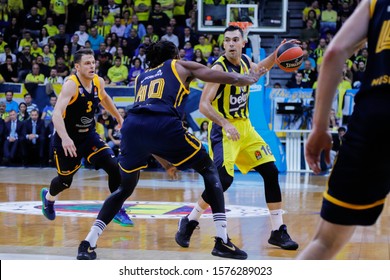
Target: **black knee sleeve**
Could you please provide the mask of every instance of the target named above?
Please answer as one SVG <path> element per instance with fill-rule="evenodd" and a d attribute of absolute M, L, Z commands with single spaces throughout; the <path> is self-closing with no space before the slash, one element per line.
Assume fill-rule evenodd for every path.
<path fill-rule="evenodd" d="M 224 213 L 225 211 L 224 199 L 223 192 L 221 184 L 219 177 L 218 172 L 214 164 L 208 155 L 203 158 L 203 160 L 197 164 L 193 168 L 203 177 L 205 185 L 205 190 L 202 194 L 202 197 L 205 202 L 209 204 L 212 209 L 212 213 Z"/>
<path fill-rule="evenodd" d="M 233 181 L 233 177 L 227 173 L 226 168 L 224 166 L 218 169 L 219 176 L 222 186 L 224 192 L 230 187 Z"/>
<path fill-rule="evenodd" d="M 121 182 L 121 177 L 119 169 L 119 166 L 116 158 L 112 158 L 111 155 L 106 155 L 97 159 L 95 163 L 95 168 L 98 169 L 102 168 L 108 175 L 108 183 L 110 192 L 112 193 L 117 190 Z"/>
<path fill-rule="evenodd" d="M 58 175 L 58 176 L 52 179 L 50 186 L 50 193 L 52 196 L 56 196 L 57 195 L 64 190 L 68 188 L 70 188 L 73 178 L 73 175 L 64 176 L 62 175 Z"/>
<path fill-rule="evenodd" d="M 256 167 L 255 169 L 262 177 L 264 181 L 265 193 L 266 202 L 268 203 L 272 203 L 281 202 L 282 200 L 281 193 L 278 176 L 279 172 L 274 162 L 270 162 L 263 164 Z"/>

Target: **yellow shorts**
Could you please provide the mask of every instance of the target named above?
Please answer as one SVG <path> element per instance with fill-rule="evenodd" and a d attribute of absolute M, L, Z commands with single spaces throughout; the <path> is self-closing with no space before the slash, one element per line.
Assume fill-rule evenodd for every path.
<path fill-rule="evenodd" d="M 241 172 L 245 174 L 255 167 L 268 162 L 276 161 L 269 146 L 260 135 L 256 132 L 249 119 L 239 119 L 235 120 L 229 120 L 236 128 L 240 134 L 240 139 L 237 141 L 233 141 L 228 139 L 225 132 L 222 127 L 214 123 L 209 124 L 209 153 L 218 168 L 225 167 L 229 175 L 234 176 L 234 165 L 236 165 Z"/>

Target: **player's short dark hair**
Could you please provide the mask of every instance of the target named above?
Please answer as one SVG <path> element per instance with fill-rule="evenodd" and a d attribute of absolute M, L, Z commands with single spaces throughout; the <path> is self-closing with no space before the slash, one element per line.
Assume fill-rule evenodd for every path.
<path fill-rule="evenodd" d="M 152 43 L 146 50 L 146 64 L 151 68 L 157 67 L 159 65 L 167 60 L 177 58 L 178 56 L 178 49 L 175 44 L 169 41 L 168 41 L 163 40 L 156 43 Z"/>
<path fill-rule="evenodd" d="M 74 63 L 79 63 L 81 60 L 82 56 L 86 55 L 90 55 L 94 56 L 94 51 L 92 49 L 88 48 L 83 48 L 79 49 L 79 50 L 75 52 L 74 57 Z"/>
<path fill-rule="evenodd" d="M 225 29 L 223 33 L 225 34 L 226 32 L 230 32 L 234 31 L 239 30 L 240 33 L 243 38 L 244 36 L 243 30 L 240 27 L 232 25 L 229 26 Z"/>

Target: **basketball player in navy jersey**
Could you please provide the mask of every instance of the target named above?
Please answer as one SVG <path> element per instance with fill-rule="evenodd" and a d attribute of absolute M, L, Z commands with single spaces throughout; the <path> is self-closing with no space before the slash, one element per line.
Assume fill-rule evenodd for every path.
<path fill-rule="evenodd" d="M 287 231 L 287 227 L 283 221 L 282 199 L 278 176 L 279 172 L 275 164 L 275 159 L 269 146 L 255 130 L 250 121 L 248 108 L 249 86 L 241 87 L 234 85 L 215 83 L 206 83 L 201 97 L 199 109 L 211 122 L 209 128 L 209 151 L 218 170 L 224 192 L 231 186 L 234 176 L 234 167 L 235 163 L 244 175 L 254 168 L 264 179 L 265 197 L 270 213 L 272 230 L 268 242 L 287 250 L 294 250 L 298 249 L 298 244 L 291 239 Z M 226 53 L 217 59 L 212 68 L 220 72 L 228 72 L 247 73 L 252 69 L 263 67 L 270 70 L 275 62 L 275 52 L 257 64 L 251 62 L 248 56 L 242 54 L 242 50 L 245 45 L 242 29 L 236 26 L 230 26 L 225 29 L 223 45 Z M 204 192 L 196 205 L 189 215 L 180 219 L 178 230 L 175 237 L 177 243 L 183 247 L 189 247 L 190 239 L 194 230 L 199 224 L 198 220 L 209 205 L 208 193 Z M 292 43 L 298 42 L 291 39 Z M 282 44 L 287 42 L 283 40 Z"/>
<path fill-rule="evenodd" d="M 56 132 L 54 136 L 54 153 L 57 170 L 58 175 L 51 181 L 50 189 L 45 188 L 41 189 L 42 211 L 45 217 L 50 220 L 54 220 L 56 216 L 54 207 L 54 203 L 57 195 L 71 186 L 72 180 L 74 175 L 81 166 L 81 161 L 83 157 L 97 169 L 102 168 L 108 175 L 108 183 L 110 192 L 114 192 L 118 187 L 120 183 L 120 173 L 115 155 L 106 143 L 100 138 L 95 129 L 94 115 L 97 110 L 99 103 L 109 112 L 113 115 L 121 127 L 123 119 L 117 110 L 112 100 L 105 91 L 103 78 L 98 77 L 95 73 L 95 63 L 94 54 L 91 49 L 81 49 L 75 53 L 74 58 L 75 67 L 77 71 L 76 74 L 72 75 L 63 86 L 54 110 L 52 119 Z M 133 223 L 126 213 L 124 209 L 118 209 L 114 221 L 123 226 L 133 226 Z"/>
<path fill-rule="evenodd" d="M 244 86 L 255 83 L 264 72 L 265 68 L 247 75 L 242 75 L 235 73 L 225 73 L 212 70 L 207 67 L 195 62 L 177 60 L 179 51 L 171 41 L 161 41 L 150 46 L 147 50 L 146 59 L 149 65 L 149 69 L 137 77 L 135 84 L 136 95 L 134 105 L 129 111 L 122 128 L 121 152 L 119 156 L 119 164 L 121 171 L 122 179 L 120 187 L 106 199 L 98 216 L 85 240 L 81 242 L 78 251 L 77 259 L 96 259 L 95 249 L 98 238 L 124 202 L 133 192 L 138 182 L 140 170 L 147 167 L 147 160 L 151 154 L 162 158 L 179 168 L 192 168 L 203 177 L 213 214 L 216 230 L 215 246 L 211 254 L 221 257 L 239 259 L 247 259 L 247 254 L 232 243 L 227 235 L 224 196 L 216 168 L 200 141 L 183 127 L 179 107 L 184 106 L 189 90 L 189 85 L 192 79 L 197 78 L 205 81 L 223 83 L 230 83 L 239 86 Z"/>
<path fill-rule="evenodd" d="M 348 128 L 332 169 L 324 195 L 320 214 L 321 218 L 316 232 L 313 239 L 308 245 L 296 258 L 301 259 L 332 259 L 346 244 L 352 236 L 357 225 L 366 226 L 375 224 L 383 209 L 386 197 L 390 189 L 390 148 L 388 143 L 390 112 L 390 46 L 389 41 L 390 19 L 390 0 L 363 0 L 338 32 L 328 47 L 322 64 L 318 82 L 313 122 L 313 129 L 308 139 L 305 150 L 305 154 L 308 164 L 315 173 L 320 173 L 320 155 L 323 150 L 326 155 L 326 162 L 330 162 L 330 151 L 332 147 L 332 139 L 328 130 L 328 122 L 331 106 L 345 61 L 367 40 L 369 53 L 365 75 L 360 88 L 355 97 L 355 105 L 353 113 L 349 120 Z"/>

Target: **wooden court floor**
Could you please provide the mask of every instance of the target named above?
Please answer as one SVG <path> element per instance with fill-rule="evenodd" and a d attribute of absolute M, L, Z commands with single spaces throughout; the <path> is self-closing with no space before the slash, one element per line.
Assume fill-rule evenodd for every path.
<path fill-rule="evenodd" d="M 108 196 L 107 178 L 104 172 L 81 168 L 75 176 L 71 188 L 63 192 L 56 203 L 57 217 L 55 221 L 49 221 L 41 213 L 40 191 L 42 187 L 48 187 L 56 172 L 54 168 L 10 168 L 0 167 L 0 260 L 13 259 L 20 260 L 75 259 L 79 243 L 87 235 L 102 201 Z M 211 217 L 207 213 L 200 221 L 200 228 L 195 230 L 189 248 L 182 248 L 177 245 L 174 239 L 179 218 L 186 215 L 203 190 L 203 180 L 194 172 L 181 172 L 179 180 L 170 182 L 163 171 L 143 171 L 139 184 L 133 195 L 127 200 L 125 205 L 135 223 L 134 227 L 126 228 L 111 222 L 98 241 L 98 259 L 107 260 L 150 260 L 154 259 L 169 260 L 185 259 L 208 260 L 219 260 L 210 254 L 214 244 L 213 238 L 215 231 Z M 285 251 L 267 243 L 271 228 L 264 197 L 263 181 L 257 173 L 250 173 L 245 176 L 237 173 L 233 185 L 225 195 L 229 235 L 233 242 L 248 253 L 248 259 L 257 260 L 283 260 L 292 259 L 297 255 L 297 251 Z M 317 176 L 307 173 L 289 173 L 280 175 L 280 179 L 285 211 L 284 220 L 288 227 L 290 235 L 300 246 L 298 251 L 306 246 L 316 227 L 322 194 L 328 176 Z M 351 260 L 390 260 L 390 207 L 388 202 L 375 227 L 358 227 L 351 241 L 338 255 L 336 259 Z"/>

